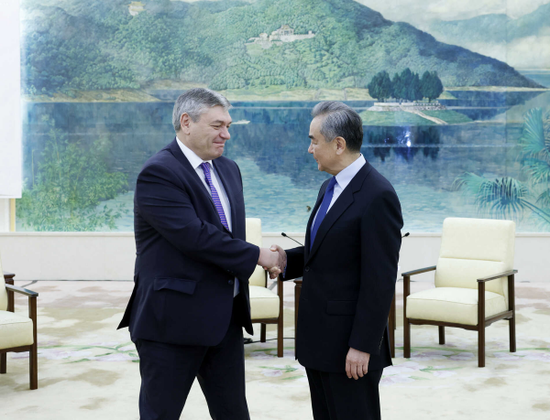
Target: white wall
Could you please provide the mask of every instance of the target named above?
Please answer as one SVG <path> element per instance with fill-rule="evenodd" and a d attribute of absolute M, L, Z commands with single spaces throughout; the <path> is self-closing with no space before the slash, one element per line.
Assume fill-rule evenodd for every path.
<path fill-rule="evenodd" d="M 14 272 L 17 280 L 131 280 L 133 276 L 133 267 L 135 255 L 134 233 L 14 233 L 0 233 L 0 253 L 4 270 Z M 550 254 L 550 234 L 518 234 L 516 238 L 516 247 L 515 268 L 519 270 L 516 281 L 550 282 L 550 271 L 547 265 Z M 403 240 L 400 264 L 401 272 L 436 264 L 441 239 L 439 234 L 412 234 Z M 291 241 L 274 233 L 264 233 L 263 238 L 264 246 L 268 247 L 274 242 L 288 249 L 297 245 Z M 433 281 L 433 272 L 413 278 L 418 281 Z M 304 239 L 303 234 L 289 234 L 302 243 Z"/>
<path fill-rule="evenodd" d="M 19 16 L 19 0 L 3 0 L 1 4 L 0 21 L 0 105 L 0 199 L 21 197 L 22 174 L 21 169 L 21 129 L 20 61 Z"/>

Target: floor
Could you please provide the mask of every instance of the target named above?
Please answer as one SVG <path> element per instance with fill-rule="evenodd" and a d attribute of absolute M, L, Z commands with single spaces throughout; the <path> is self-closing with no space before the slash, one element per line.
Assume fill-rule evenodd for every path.
<path fill-rule="evenodd" d="M 517 308 L 517 353 L 508 353 L 508 326 L 506 321 L 497 322 L 487 329 L 487 367 L 477 369 L 477 337 L 475 332 L 447 328 L 447 345 L 437 345 L 437 327 L 412 326 L 412 358 L 407 360 L 402 358 L 402 282 L 397 285 L 397 309 L 396 356 L 393 367 L 385 369 L 381 385 L 383 419 L 390 420 L 438 418 L 459 419 L 513 419 L 546 420 L 550 418 L 550 283 L 520 283 L 516 284 Z M 116 330 L 132 288 L 132 282 L 56 281 L 40 281 L 33 284 L 22 282 L 15 283 L 38 292 L 39 340 L 39 390 L 28 390 L 28 353 L 8 354 L 8 373 L 0 376 L 0 419 L 32 420 L 41 419 L 138 419 L 137 398 L 140 381 L 137 356 L 126 329 Z M 309 400 L 309 392 L 304 369 L 294 360 L 294 286 L 285 283 L 285 353 L 283 358 L 276 358 L 274 327 L 268 326 L 268 336 L 272 342 L 246 344 L 247 394 L 252 419 L 308 420 L 312 418 Z M 181 419 L 200 420 L 209 418 L 205 402 L 199 388 L 194 385 Z M 428 282 L 412 283 L 412 292 L 431 287 Z M 16 308 L 26 312 L 25 298 L 17 298 Z M 256 342 L 259 337 L 258 331 L 253 337 Z"/>

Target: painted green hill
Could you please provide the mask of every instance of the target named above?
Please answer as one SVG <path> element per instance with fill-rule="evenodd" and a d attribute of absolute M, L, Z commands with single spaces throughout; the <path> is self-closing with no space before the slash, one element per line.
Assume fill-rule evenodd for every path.
<path fill-rule="evenodd" d="M 400 72 L 407 67 L 414 72 L 437 71 L 445 86 L 499 86 L 540 87 L 504 63 L 458 47 L 437 42 L 432 36 L 404 23 L 395 23 L 386 19 L 379 13 L 352 0 L 258 0 L 254 2 L 203 2 L 189 3 L 164 0 L 143 0 L 139 2 L 91 0 L 28 0 L 23 2 L 23 87 L 30 94 L 62 92 L 70 95 L 75 90 L 139 88 L 153 81 L 167 79 L 203 83 L 218 90 L 282 86 L 287 89 L 364 88 L 378 71 Z M 254 42 L 263 32 L 267 37 L 285 25 L 296 35 L 313 35 L 308 38 L 299 36 L 289 42 Z"/>

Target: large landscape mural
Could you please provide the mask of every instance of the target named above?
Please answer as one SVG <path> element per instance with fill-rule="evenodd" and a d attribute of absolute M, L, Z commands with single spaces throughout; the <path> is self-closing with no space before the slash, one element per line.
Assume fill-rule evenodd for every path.
<path fill-rule="evenodd" d="M 321 182 L 327 177 L 307 153 L 310 111 L 317 102 L 330 99 L 345 101 L 360 113 L 364 123 L 363 155 L 394 184 L 402 204 L 406 231 L 439 232 L 445 216 L 510 218 L 518 222 L 518 232 L 550 232 L 550 13 L 550 0 L 484 1 L 441 1 L 323 0 L 176 1 L 164 0 L 22 0 L 22 69 L 24 173 L 24 192 L 17 204 L 17 229 L 67 231 L 133 230 L 132 200 L 136 177 L 145 160 L 174 138 L 170 115 L 175 98 L 187 88 L 202 86 L 220 91 L 233 102 L 231 136 L 225 155 L 237 161 L 243 174 L 247 215 L 262 218 L 264 231 L 303 232 Z"/>

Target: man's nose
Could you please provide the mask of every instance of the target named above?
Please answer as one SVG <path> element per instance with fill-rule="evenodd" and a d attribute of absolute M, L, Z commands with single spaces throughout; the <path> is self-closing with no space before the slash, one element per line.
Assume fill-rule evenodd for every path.
<path fill-rule="evenodd" d="M 227 127 L 223 127 L 220 133 L 220 137 L 221 137 L 227 140 L 230 138 L 230 134 Z"/>
<path fill-rule="evenodd" d="M 308 148 L 308 153 L 313 154 L 313 151 L 311 143 Z"/>

